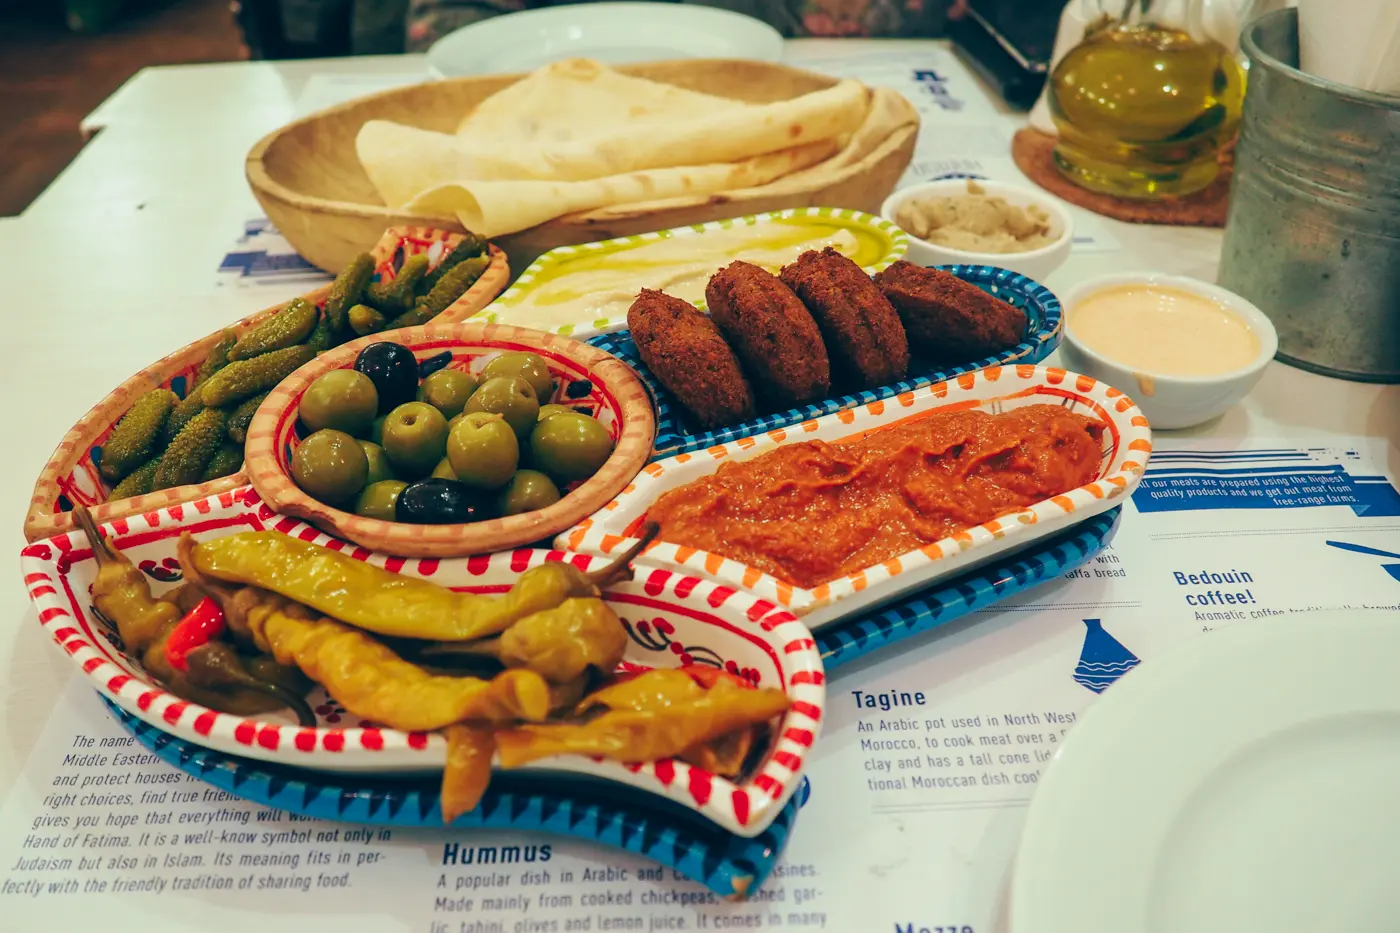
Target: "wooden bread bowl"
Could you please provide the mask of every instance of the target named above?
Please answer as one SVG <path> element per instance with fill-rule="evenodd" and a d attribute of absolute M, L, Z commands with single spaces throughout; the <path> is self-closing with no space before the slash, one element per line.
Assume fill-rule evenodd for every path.
<path fill-rule="evenodd" d="M 246 175 L 254 194 L 281 234 L 309 261 L 326 270 L 336 270 L 376 241 L 387 226 L 422 223 L 461 231 L 451 220 L 410 215 L 384 206 L 357 159 L 355 139 L 363 123 L 377 118 L 450 134 L 472 107 L 525 75 L 446 79 L 395 89 L 336 106 L 287 125 L 258 141 L 246 157 Z M 896 128 L 856 161 L 824 172 L 821 165 L 763 186 L 710 195 L 612 207 L 562 217 L 519 232 L 494 238 L 518 269 L 551 248 L 793 207 L 830 206 L 876 213 L 903 173 L 912 156 L 918 131 L 918 117 L 910 103 L 894 94 L 901 115 Z M 788 99 L 833 86 L 839 79 L 777 64 L 743 60 L 682 60 L 622 66 L 620 72 L 707 93 L 757 103 Z"/>
<path fill-rule="evenodd" d="M 241 334 L 286 306 L 282 303 L 263 310 L 172 353 L 129 378 L 89 410 L 63 437 L 36 482 L 23 528 L 29 542 L 60 535 L 75 527 L 70 512 L 74 504 L 87 505 L 99 524 L 217 495 L 248 484 L 245 469 L 213 481 L 164 489 L 145 495 L 108 502 L 110 486 L 100 478 L 92 455 L 137 398 L 156 387 L 174 388 L 180 396 L 227 328 Z M 493 245 L 491 265 L 468 290 L 433 321 L 450 324 L 467 318 L 484 308 L 504 289 L 510 276 L 506 255 Z M 406 252 L 418 252 L 441 240 L 447 250 L 461 237 L 459 233 L 424 227 L 394 227 L 382 232 L 370 250 L 382 275 L 402 245 Z M 302 296 L 319 307 L 324 304 L 330 286 L 324 286 Z"/>

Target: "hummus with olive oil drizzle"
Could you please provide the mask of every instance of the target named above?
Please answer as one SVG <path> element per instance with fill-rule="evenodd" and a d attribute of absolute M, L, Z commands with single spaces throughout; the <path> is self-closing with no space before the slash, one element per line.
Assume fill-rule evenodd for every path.
<path fill-rule="evenodd" d="M 1151 284 L 1133 284 L 1107 288 L 1091 293 L 1070 310 L 1068 323 L 1079 343 L 1113 362 L 1134 370 L 1143 395 L 1155 394 L 1155 377 L 1194 377 L 1218 375 L 1247 367 L 1257 359 L 1260 351 L 1260 339 L 1243 319 L 1215 300 L 1183 289 Z"/>
<path fill-rule="evenodd" d="M 623 319 L 641 288 L 653 288 L 697 305 L 703 304 L 705 287 L 712 274 L 734 260 L 744 260 L 776 273 L 781 267 L 796 260 L 803 252 L 831 246 L 864 267 L 877 263 L 889 250 L 885 237 L 859 224 L 847 224 L 836 218 L 775 218 L 696 233 L 667 231 L 660 240 L 650 240 L 613 249 L 580 251 L 550 265 L 532 280 L 519 301 L 498 307 L 502 323 L 551 330 L 567 325 L 591 325 L 601 321 Z"/>

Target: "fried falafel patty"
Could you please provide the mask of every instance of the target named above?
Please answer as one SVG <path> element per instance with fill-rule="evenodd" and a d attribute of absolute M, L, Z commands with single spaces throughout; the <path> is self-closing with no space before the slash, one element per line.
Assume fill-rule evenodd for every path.
<path fill-rule="evenodd" d="M 745 370 L 764 397 L 766 408 L 796 405 L 825 397 L 830 390 L 830 367 L 825 346 L 815 319 L 794 293 L 775 276 L 760 267 L 738 260 L 711 276 L 705 292 L 710 315 L 737 354 Z"/>
<path fill-rule="evenodd" d="M 628 326 L 641 358 L 656 377 L 702 426 L 709 428 L 739 423 L 752 418 L 755 412 L 753 394 L 734 353 L 710 318 L 685 301 L 652 289 L 643 289 L 629 309 Z"/>
<path fill-rule="evenodd" d="M 875 283 L 894 307 L 904 326 L 911 348 L 919 355 L 937 361 L 962 362 L 993 354 L 1013 346 L 1022 340 L 1027 324 L 1024 312 L 943 270 L 925 268 L 900 259 L 874 277 Z"/>
<path fill-rule="evenodd" d="M 790 288 L 805 305 L 818 325 L 826 346 L 834 379 L 865 389 L 896 382 L 907 376 L 909 361 L 908 343 L 903 325 L 890 302 L 859 265 L 831 246 L 820 251 L 808 251 L 780 271 L 780 280 Z"/>

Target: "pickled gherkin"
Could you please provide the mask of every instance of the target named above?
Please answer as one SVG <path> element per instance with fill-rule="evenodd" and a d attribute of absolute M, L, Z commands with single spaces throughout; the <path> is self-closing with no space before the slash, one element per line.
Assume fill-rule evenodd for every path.
<path fill-rule="evenodd" d="M 305 344 L 317 355 L 329 349 L 335 344 L 328 321 L 323 314 Z"/>
<path fill-rule="evenodd" d="M 490 263 L 490 257 L 485 254 L 459 262 L 419 301 L 419 305 L 425 306 L 430 318 L 435 317 L 463 295 L 472 284 L 483 274 Z"/>
<path fill-rule="evenodd" d="M 241 402 L 231 412 L 228 419 L 227 430 L 230 440 L 239 444 L 245 443 L 247 430 L 258 408 L 267 397 L 271 390 L 267 390 Z"/>
<path fill-rule="evenodd" d="M 150 460 L 131 473 L 113 488 L 108 497 L 109 502 L 141 495 L 145 495 L 155 491 L 155 477 L 159 464 L 159 457 Z"/>
<path fill-rule="evenodd" d="M 420 300 L 413 309 L 393 319 L 387 326 L 386 330 L 396 330 L 402 328 L 422 325 L 430 321 L 434 315 L 428 311 L 427 306 Z"/>
<path fill-rule="evenodd" d="M 149 391 L 136 400 L 108 437 L 102 449 L 99 473 L 110 482 L 118 482 L 151 457 L 162 430 L 178 398 L 168 387 Z"/>
<path fill-rule="evenodd" d="M 229 351 L 236 345 L 238 338 L 234 330 L 225 330 L 220 339 L 211 350 L 197 372 L 193 385 L 199 386 L 220 369 L 227 364 Z"/>
<path fill-rule="evenodd" d="M 363 336 L 383 330 L 385 322 L 385 316 L 373 308 L 363 304 L 359 304 L 351 308 L 348 314 L 350 327 L 356 335 Z"/>
<path fill-rule="evenodd" d="M 480 256 L 488 251 L 488 243 L 469 230 L 463 237 L 439 262 L 437 266 L 425 276 L 418 286 L 419 295 L 425 294 L 431 290 L 446 273 L 464 260 Z"/>
<path fill-rule="evenodd" d="M 218 449 L 205 468 L 199 481 L 206 482 L 232 475 L 241 467 L 244 458 L 243 445 L 225 441 Z"/>
<path fill-rule="evenodd" d="M 225 438 L 227 417 L 224 412 L 214 408 L 207 408 L 192 419 L 172 441 L 161 458 L 155 477 L 156 488 L 167 488 L 197 483 Z"/>
<path fill-rule="evenodd" d="M 197 388 L 191 390 L 185 399 L 176 404 L 167 420 L 161 435 L 160 445 L 162 450 L 195 415 L 204 409 L 201 392 Z"/>
<path fill-rule="evenodd" d="M 230 361 L 246 360 L 273 351 L 295 346 L 304 342 L 311 333 L 317 322 L 319 314 L 315 306 L 303 298 L 295 298 L 284 309 L 243 335 L 229 352 L 228 356 Z"/>
<path fill-rule="evenodd" d="M 377 282 L 367 287 L 366 294 L 370 302 L 378 308 L 387 312 L 408 310 L 414 303 L 415 288 L 424 277 L 428 268 L 428 256 L 421 253 L 409 257 L 405 260 L 394 278 Z"/>
<path fill-rule="evenodd" d="M 314 358 L 315 352 L 309 347 L 302 345 L 273 351 L 249 360 L 232 362 L 213 376 L 202 388 L 202 398 L 207 408 L 216 408 L 230 404 L 271 389 L 302 365 Z"/>
<path fill-rule="evenodd" d="M 328 296 L 324 306 L 324 312 L 331 332 L 343 331 L 346 327 L 348 309 L 360 301 L 373 275 L 375 263 L 370 253 L 362 253 L 342 270 L 330 287 Z"/>

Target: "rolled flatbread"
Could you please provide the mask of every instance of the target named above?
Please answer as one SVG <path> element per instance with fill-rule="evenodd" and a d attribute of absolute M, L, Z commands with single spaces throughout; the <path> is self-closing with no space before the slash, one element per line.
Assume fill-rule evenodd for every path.
<path fill-rule="evenodd" d="M 412 198 L 404 207 L 413 214 L 456 217 L 465 227 L 489 238 L 531 227 L 563 215 L 607 206 L 687 196 L 703 196 L 731 190 L 758 186 L 834 156 L 838 148 L 836 140 L 819 140 L 812 143 L 732 163 L 652 169 L 581 181 L 520 180 L 453 182 L 431 188 Z"/>
<path fill-rule="evenodd" d="M 699 195 L 763 184 L 821 161 L 856 140 L 871 108 L 872 94 L 859 82 L 843 81 L 822 90 L 773 103 L 749 104 L 620 74 L 595 62 L 576 60 L 546 67 L 493 95 L 468 114 L 453 135 L 386 121 L 367 121 L 356 136 L 357 156 L 384 204 L 431 216 L 454 216 L 483 237 L 511 233 L 575 211 L 633 202 Z"/>

